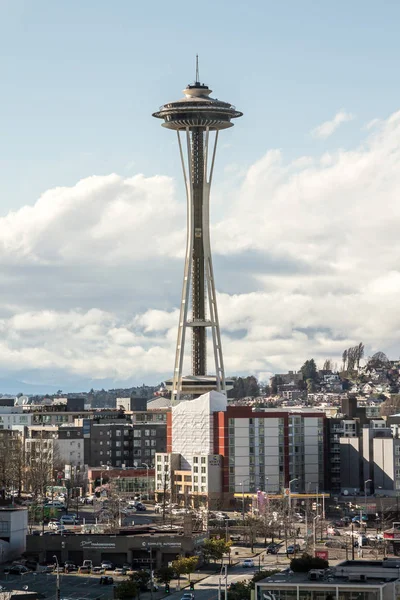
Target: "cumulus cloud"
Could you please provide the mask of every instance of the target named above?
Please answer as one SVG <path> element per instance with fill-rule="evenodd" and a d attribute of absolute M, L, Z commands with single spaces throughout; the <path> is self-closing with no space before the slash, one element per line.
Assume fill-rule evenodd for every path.
<path fill-rule="evenodd" d="M 344 348 L 363 340 L 369 354 L 379 349 L 398 357 L 400 349 L 399 337 L 400 247 L 397 235 L 400 228 L 400 111 L 373 126 L 360 146 L 314 157 L 300 156 L 288 162 L 280 151 L 270 150 L 248 169 L 230 195 L 230 210 L 226 217 L 212 224 L 212 237 L 225 362 L 228 374 L 253 372 L 264 377 L 269 373 L 299 366 L 312 355 L 320 364 L 326 358 L 339 359 Z M 0 301 L 0 378 L 13 373 L 21 379 L 28 372 L 30 381 L 54 381 L 55 373 L 60 387 L 79 381 L 127 383 L 156 382 L 172 374 L 185 241 L 185 205 L 171 178 L 136 176 L 127 179 L 114 175 L 85 179 L 73 187 L 49 190 L 35 203 L 0 219 L 0 250 L 2 295 Z"/>
<path fill-rule="evenodd" d="M 318 138 L 325 139 L 332 135 L 342 123 L 350 121 L 354 119 L 353 115 L 343 110 L 341 110 L 336 114 L 332 120 L 326 121 L 312 130 L 312 136 Z"/>

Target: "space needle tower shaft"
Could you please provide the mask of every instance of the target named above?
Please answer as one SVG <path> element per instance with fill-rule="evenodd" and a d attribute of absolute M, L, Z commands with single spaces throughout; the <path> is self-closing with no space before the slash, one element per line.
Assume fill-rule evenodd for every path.
<path fill-rule="evenodd" d="M 178 142 L 186 190 L 187 204 L 187 235 L 184 272 L 174 370 L 171 386 L 173 403 L 178 401 L 182 393 L 197 395 L 213 389 L 225 393 L 226 385 L 212 261 L 209 224 L 209 200 L 219 131 L 232 126 L 231 119 L 242 116 L 231 104 L 210 98 L 211 90 L 199 81 L 198 63 L 196 60 L 196 82 L 185 87 L 183 99 L 163 105 L 153 116 L 164 120 L 163 127 L 177 131 Z M 182 377 L 186 334 L 188 327 L 192 330 L 192 377 Z M 207 329 L 211 329 L 215 372 L 215 376 L 207 376 Z"/>

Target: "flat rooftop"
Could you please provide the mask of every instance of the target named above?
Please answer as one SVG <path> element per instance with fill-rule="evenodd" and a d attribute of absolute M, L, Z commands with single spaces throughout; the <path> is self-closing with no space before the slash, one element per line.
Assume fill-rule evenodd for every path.
<path fill-rule="evenodd" d="M 283 572 L 277 573 L 259 582 L 262 586 L 271 584 L 280 585 L 319 585 L 323 586 L 334 585 L 380 586 L 400 579 L 400 557 L 398 560 L 394 559 L 380 560 L 346 560 L 333 567 L 326 570 L 321 578 L 314 579 L 310 579 L 309 573 L 305 573 Z M 365 582 L 359 579 L 361 575 L 366 577 Z"/>
<path fill-rule="evenodd" d="M 398 579 L 396 576 L 384 577 L 371 577 L 364 581 L 356 579 L 349 578 L 348 573 L 344 576 L 340 576 L 333 574 L 326 575 L 320 579 L 310 580 L 308 573 L 296 573 L 290 574 L 282 573 L 278 573 L 258 582 L 262 585 L 276 584 L 297 585 L 318 585 L 326 587 L 330 585 L 334 586 L 339 584 L 343 586 L 347 585 L 368 586 L 380 586 L 390 582 L 394 582 Z"/>

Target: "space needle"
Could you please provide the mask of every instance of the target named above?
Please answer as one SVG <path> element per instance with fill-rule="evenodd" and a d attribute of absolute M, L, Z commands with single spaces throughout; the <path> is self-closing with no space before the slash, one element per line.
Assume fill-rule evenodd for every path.
<path fill-rule="evenodd" d="M 176 131 L 182 166 L 187 200 L 187 236 L 183 282 L 173 378 L 165 383 L 171 392 L 172 405 L 179 402 L 181 395 L 190 395 L 194 397 L 212 390 L 224 393 L 232 387 L 232 382 L 226 380 L 225 376 L 211 252 L 209 221 L 209 202 L 219 131 L 233 126 L 232 119 L 240 117 L 242 113 L 229 103 L 218 100 L 211 97 L 212 90 L 200 81 L 197 56 L 196 59 L 196 81 L 185 88 L 182 99 L 164 104 L 153 116 L 163 120 L 162 126 Z M 192 332 L 192 350 L 191 354 L 192 374 L 188 376 L 183 375 L 186 332 L 189 327 Z M 207 373 L 207 330 L 211 330 L 215 375 Z"/>

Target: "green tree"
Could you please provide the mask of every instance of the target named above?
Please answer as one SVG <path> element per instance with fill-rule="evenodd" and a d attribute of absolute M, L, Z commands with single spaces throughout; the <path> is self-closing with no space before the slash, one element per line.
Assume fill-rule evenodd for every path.
<path fill-rule="evenodd" d="M 203 553 L 206 561 L 212 559 L 216 561 L 218 560 L 222 560 L 224 554 L 228 553 L 231 546 L 233 542 L 227 542 L 223 539 L 218 539 L 210 538 L 205 541 L 203 547 Z"/>
<path fill-rule="evenodd" d="M 126 580 L 121 582 L 116 586 L 115 591 L 115 595 L 114 597 L 120 600 L 129 600 L 138 596 L 139 590 L 138 586 L 135 581 L 130 580 Z"/>
<path fill-rule="evenodd" d="M 157 581 L 164 584 L 168 584 L 175 576 L 175 572 L 173 568 L 168 566 L 166 566 L 159 568 L 155 573 L 155 577 Z"/>
<path fill-rule="evenodd" d="M 190 580 L 190 574 L 195 571 L 198 563 L 198 558 L 194 556 L 195 557 L 181 557 L 176 560 L 172 562 L 172 567 L 173 571 L 177 574 L 179 580 L 181 575 L 185 574 L 189 575 L 189 582 Z"/>
<path fill-rule="evenodd" d="M 317 557 L 314 557 L 308 554 L 304 553 L 300 558 L 294 558 L 291 560 L 290 567 L 293 572 L 308 572 L 312 569 L 325 569 L 329 567 L 329 563 L 325 560 Z"/>
<path fill-rule="evenodd" d="M 250 600 L 251 596 L 251 587 L 250 582 L 246 581 L 238 581 L 240 582 L 235 582 L 230 585 L 228 592 L 228 600 Z"/>
<path fill-rule="evenodd" d="M 150 581 L 151 576 L 149 572 L 144 570 L 139 570 L 131 575 L 130 578 L 131 582 L 135 584 L 139 591 L 147 591 L 149 581 Z"/>
<path fill-rule="evenodd" d="M 316 364 L 314 360 L 315 359 L 311 359 L 306 361 L 303 365 L 300 370 L 303 375 L 303 379 L 306 381 L 307 379 L 311 379 L 314 381 L 318 380 L 317 379 L 317 371 Z"/>

